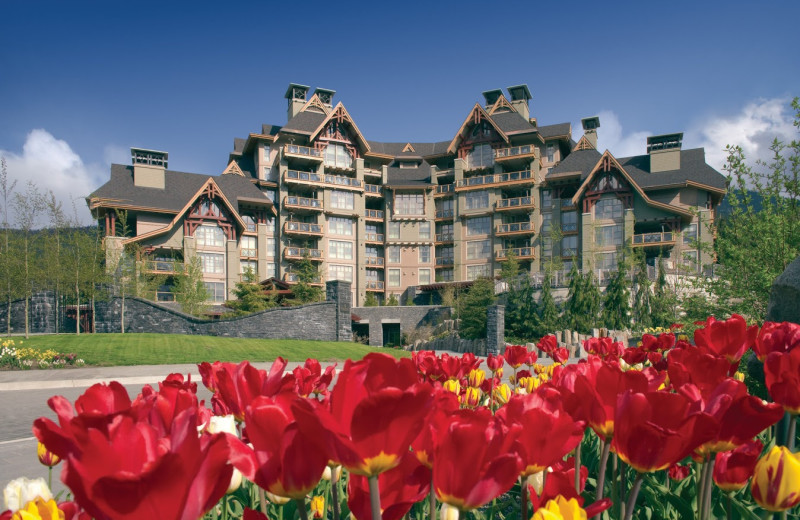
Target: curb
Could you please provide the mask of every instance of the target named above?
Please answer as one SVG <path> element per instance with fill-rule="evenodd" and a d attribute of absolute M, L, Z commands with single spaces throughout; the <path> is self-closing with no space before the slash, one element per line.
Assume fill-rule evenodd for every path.
<path fill-rule="evenodd" d="M 163 381 L 166 375 L 154 375 L 150 376 L 124 377 L 115 377 L 48 381 L 23 381 L 0 383 L 0 392 L 7 391 L 18 391 L 41 390 L 67 388 L 87 388 L 98 383 L 108 383 L 112 381 L 116 381 L 124 385 L 153 384 Z M 192 381 L 200 381 L 200 374 L 191 374 Z"/>

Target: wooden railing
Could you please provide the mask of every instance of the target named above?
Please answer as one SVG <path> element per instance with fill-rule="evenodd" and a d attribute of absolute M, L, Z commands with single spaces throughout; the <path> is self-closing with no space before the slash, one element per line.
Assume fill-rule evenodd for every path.
<path fill-rule="evenodd" d="M 319 159 L 321 160 L 323 157 L 323 150 L 315 148 L 290 144 L 286 144 L 284 147 L 284 153 L 295 155 L 299 155 L 312 158 Z"/>
<path fill-rule="evenodd" d="M 313 223 L 287 221 L 284 225 L 284 232 L 294 232 L 314 234 L 322 234 L 323 232 L 322 225 Z"/>
<path fill-rule="evenodd" d="M 653 232 L 651 233 L 633 234 L 633 246 L 644 246 L 652 244 L 669 243 L 674 242 L 675 238 L 673 232 Z"/>
<path fill-rule="evenodd" d="M 365 216 L 366 218 L 375 219 L 379 219 L 383 220 L 384 218 L 384 211 L 380 210 L 369 209 L 365 210 Z"/>
<path fill-rule="evenodd" d="M 529 196 L 521 196 L 523 197 L 504 198 L 497 201 L 496 206 L 497 209 L 509 209 L 519 207 L 534 207 L 533 197 Z"/>
<path fill-rule="evenodd" d="M 496 149 L 494 151 L 495 158 L 498 159 L 509 158 L 517 156 L 535 154 L 535 147 L 532 145 L 524 145 L 520 146 Z"/>
<path fill-rule="evenodd" d="M 533 223 L 529 222 L 519 222 L 517 223 L 507 223 L 498 225 L 496 231 L 497 234 L 512 233 L 526 232 L 530 232 L 534 231 Z"/>
<path fill-rule="evenodd" d="M 294 196 L 286 196 L 284 200 L 284 205 L 287 206 L 311 209 L 315 209 L 322 210 L 323 206 L 322 201 L 318 199 Z"/>
<path fill-rule="evenodd" d="M 524 170 L 522 171 L 510 172 L 480 176 L 471 177 L 461 180 L 456 181 L 456 188 L 474 187 L 483 185 L 509 183 L 523 181 L 527 181 L 532 179 L 532 175 L 530 170 Z"/>
<path fill-rule="evenodd" d="M 504 259 L 508 257 L 510 251 L 518 258 L 532 258 L 534 255 L 534 247 L 526 247 L 510 248 L 497 251 L 496 258 L 500 259 Z"/>
<path fill-rule="evenodd" d="M 365 236 L 366 241 L 371 242 L 384 242 L 384 234 L 380 233 L 366 233 Z"/>

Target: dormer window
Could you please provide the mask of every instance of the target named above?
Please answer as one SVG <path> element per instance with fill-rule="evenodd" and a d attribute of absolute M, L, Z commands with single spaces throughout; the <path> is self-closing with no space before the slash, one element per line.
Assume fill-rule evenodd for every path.
<path fill-rule="evenodd" d="M 347 148 L 346 146 L 339 144 L 329 144 L 326 148 L 324 162 L 325 166 L 337 168 L 353 168 L 353 156 Z"/>
<path fill-rule="evenodd" d="M 474 146 L 472 151 L 468 155 L 468 168 L 471 169 L 488 168 L 494 166 L 494 153 L 490 144 L 480 144 Z"/>
<path fill-rule="evenodd" d="M 472 131 L 472 137 L 490 137 L 491 133 L 491 129 L 490 125 L 486 122 L 481 122 L 474 127 Z"/>
<path fill-rule="evenodd" d="M 418 164 L 417 162 L 413 161 L 402 161 L 398 164 L 401 169 L 405 169 L 407 168 L 411 169 L 413 168 L 417 168 Z"/>

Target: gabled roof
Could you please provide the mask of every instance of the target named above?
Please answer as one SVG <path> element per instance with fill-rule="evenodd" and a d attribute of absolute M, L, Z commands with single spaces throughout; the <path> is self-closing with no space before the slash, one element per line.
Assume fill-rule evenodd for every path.
<path fill-rule="evenodd" d="M 235 160 L 231 160 L 228 165 L 222 173 L 222 175 L 232 174 L 237 175 L 244 177 L 245 176 L 243 172 L 238 165 Z"/>
<path fill-rule="evenodd" d="M 368 142 L 364 137 L 342 103 L 340 101 L 311 134 L 309 140 L 314 140 L 329 122 L 333 119 L 338 119 L 342 121 L 346 121 L 351 127 L 361 145 L 364 152 L 370 152 L 370 147 Z"/>
<path fill-rule="evenodd" d="M 488 121 L 494 128 L 504 141 L 508 142 L 509 140 L 506 134 L 498 125 L 477 102 L 471 111 L 460 127 L 458 131 L 448 146 L 447 152 L 454 153 L 459 142 L 463 137 L 463 133 L 471 124 L 476 122 L 480 119 Z"/>
<path fill-rule="evenodd" d="M 574 151 L 587 150 L 596 149 L 596 147 L 589 141 L 584 134 L 578 142 L 573 144 L 571 142 L 571 146 L 573 153 Z"/>
<path fill-rule="evenodd" d="M 396 158 L 411 157 L 424 157 L 445 154 L 450 141 L 430 143 L 404 142 L 390 143 L 386 143 L 374 141 L 369 141 L 371 152 L 391 156 Z M 410 144 L 415 151 L 405 151 L 405 147 Z"/>
<path fill-rule="evenodd" d="M 418 167 L 414 168 L 389 167 L 387 170 L 387 186 L 402 187 L 416 187 L 423 188 L 431 185 L 431 168 L 428 163 L 422 162 Z"/>
<path fill-rule="evenodd" d="M 497 112 L 509 110 L 514 112 L 516 111 L 509 101 L 508 101 L 502 93 L 492 107 L 488 109 L 489 115 L 493 115 Z"/>
<path fill-rule="evenodd" d="M 262 134 L 265 135 L 275 136 L 276 135 L 280 132 L 281 128 L 280 126 L 267 124 L 262 124 Z"/>
<path fill-rule="evenodd" d="M 538 127 L 539 134 L 544 138 L 564 137 L 568 137 L 571 133 L 571 123 L 561 123 L 559 124 L 547 125 Z"/>
<path fill-rule="evenodd" d="M 649 190 L 664 187 L 680 185 L 698 185 L 702 188 L 722 192 L 727 190 L 727 178 L 707 164 L 705 160 L 704 148 L 680 150 L 680 169 L 675 170 L 650 173 L 650 155 L 643 155 L 618 159 L 620 163 L 636 182 L 640 186 L 645 190 Z"/>
<path fill-rule="evenodd" d="M 537 128 L 521 115 L 515 111 L 509 112 L 501 112 L 490 115 L 490 117 L 499 128 L 508 135 L 523 133 L 532 133 L 537 131 Z"/>
<path fill-rule="evenodd" d="M 281 132 L 295 133 L 298 134 L 310 135 L 315 132 L 326 119 L 327 115 L 323 113 L 308 111 L 300 112 L 293 117 L 281 128 Z"/>
<path fill-rule="evenodd" d="M 582 150 L 574 151 L 568 155 L 545 176 L 545 179 L 557 178 L 562 177 L 578 176 L 582 179 L 586 177 L 597 164 L 602 155 L 595 149 L 588 150 Z"/>

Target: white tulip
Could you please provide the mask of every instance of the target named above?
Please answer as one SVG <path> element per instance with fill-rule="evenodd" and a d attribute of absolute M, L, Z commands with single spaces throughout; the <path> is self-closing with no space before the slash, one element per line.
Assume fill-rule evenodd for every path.
<path fill-rule="evenodd" d="M 46 482 L 43 478 L 33 479 L 28 479 L 24 477 L 20 477 L 8 483 L 3 492 L 6 508 L 13 512 L 23 509 L 27 503 L 41 497 L 44 501 L 48 501 L 53 498 L 49 488 Z"/>

